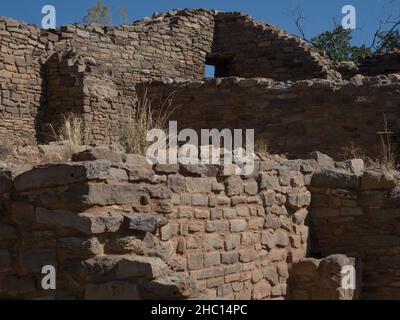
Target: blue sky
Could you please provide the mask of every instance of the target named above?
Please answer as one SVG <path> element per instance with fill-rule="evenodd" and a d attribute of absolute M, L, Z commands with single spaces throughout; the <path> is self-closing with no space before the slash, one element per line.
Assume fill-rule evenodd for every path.
<path fill-rule="evenodd" d="M 124 6 L 129 9 L 129 20 L 133 21 L 149 15 L 156 11 L 161 12 L 174 8 L 213 8 L 223 11 L 242 11 L 250 14 L 253 18 L 271 23 L 280 26 L 292 33 L 297 33 L 297 29 L 286 11 L 299 7 L 303 9 L 303 15 L 307 18 L 303 22 L 306 35 L 310 37 L 328 29 L 332 27 L 334 17 L 339 23 L 342 17 L 341 10 L 344 5 L 350 4 L 356 7 L 357 13 L 357 27 L 361 29 L 354 32 L 354 44 L 370 43 L 380 18 L 386 17 L 390 12 L 400 14 L 400 0 L 219 0 L 187 1 L 169 0 L 103 0 L 111 7 L 114 25 L 122 22 L 117 8 Z M 40 24 L 42 18 L 41 11 L 42 5 L 53 4 L 57 10 L 57 26 L 75 22 L 80 22 L 88 9 L 96 0 L 12 0 L 2 0 L 0 7 L 0 16 L 6 16 L 32 23 Z"/>

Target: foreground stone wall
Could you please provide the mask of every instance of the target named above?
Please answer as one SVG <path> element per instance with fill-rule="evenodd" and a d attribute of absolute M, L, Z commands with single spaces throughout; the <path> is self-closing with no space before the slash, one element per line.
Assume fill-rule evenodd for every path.
<path fill-rule="evenodd" d="M 362 265 L 362 289 L 360 299 L 400 299 L 399 280 L 399 270 L 400 266 L 399 253 L 400 238 L 398 230 L 400 219 L 399 203 L 400 177 L 397 173 L 393 173 L 377 170 L 358 172 L 351 174 L 338 170 L 327 169 L 314 175 L 311 183 L 312 201 L 311 218 L 312 254 L 316 256 L 324 256 L 332 254 L 343 253 L 358 259 Z"/>
<path fill-rule="evenodd" d="M 308 258 L 302 259 L 293 264 L 289 281 L 289 298 L 293 300 L 348 300 L 357 299 L 362 283 L 356 273 L 355 289 L 349 287 L 343 286 L 343 272 L 344 268 L 352 267 L 359 273 L 359 268 L 354 258 L 350 258 L 344 255 L 336 254 L 338 255 L 332 255 L 322 259 Z M 344 282 L 345 286 L 348 283 Z"/>
<path fill-rule="evenodd" d="M 398 94 L 400 86 L 400 76 L 395 74 L 386 76 L 372 77 L 358 77 L 349 81 L 307 80 L 294 82 L 275 82 L 269 79 L 244 79 L 240 78 L 212 79 L 189 82 L 153 82 L 147 85 L 149 96 L 157 101 L 175 91 L 173 103 L 177 109 L 171 118 L 178 121 L 178 128 L 209 129 L 239 128 L 246 129 L 255 129 L 256 140 L 263 140 L 268 143 L 271 152 L 286 153 L 294 157 L 303 157 L 313 150 L 319 150 L 336 158 L 341 158 L 351 143 L 367 155 L 375 156 L 381 152 L 381 137 L 376 133 L 384 131 L 384 117 L 386 117 L 389 130 L 398 135 L 400 127 L 399 114 L 400 95 Z"/>
<path fill-rule="evenodd" d="M 116 299 L 212 297 L 237 299 L 285 298 L 290 266 L 293 262 L 305 257 L 308 229 L 304 224 L 311 195 L 305 186 L 311 179 L 309 165 L 285 160 L 276 157 L 260 162 L 255 174 L 250 177 L 231 176 L 226 168 L 224 173 L 214 166 L 157 166 L 152 169 L 141 156 L 125 156 L 102 150 L 100 156 L 87 151 L 75 156 L 75 160 L 106 158 L 113 161 L 102 160 L 40 166 L 14 178 L 10 172 L 2 170 L 1 179 L 1 205 L 0 243 L 1 248 L 0 294 L 1 298 L 77 298 L 98 299 L 107 297 Z M 57 291 L 49 293 L 40 289 L 41 267 L 48 264 L 57 267 Z"/>
<path fill-rule="evenodd" d="M 276 156 L 265 157 L 258 161 L 254 175 L 243 177 L 232 175 L 232 166 L 179 165 L 149 165 L 142 156 L 122 155 L 103 148 L 87 150 L 73 156 L 75 162 L 43 165 L 16 176 L 4 167 L 0 172 L 0 297 L 32 299 L 186 299 L 198 298 L 219 299 L 393 299 L 398 299 L 398 216 L 398 193 L 400 176 L 379 170 L 365 170 L 362 160 L 337 162 L 318 152 L 312 153 L 310 160 L 289 160 Z M 52 264 L 57 269 L 57 289 L 52 291 L 41 290 L 41 267 Z M 344 267 L 355 267 L 354 288 L 344 282 Z"/>

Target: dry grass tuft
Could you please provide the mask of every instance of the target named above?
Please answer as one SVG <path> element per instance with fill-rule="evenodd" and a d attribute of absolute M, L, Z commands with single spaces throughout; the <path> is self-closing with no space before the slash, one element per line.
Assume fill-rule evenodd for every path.
<path fill-rule="evenodd" d="M 58 133 L 54 129 L 54 128 L 51 124 L 50 127 L 53 132 L 54 137 L 57 143 L 62 146 L 61 152 L 59 157 L 61 161 L 68 161 L 71 159 L 72 155 L 80 151 L 84 142 L 83 123 L 82 119 L 78 116 L 72 113 L 63 116 L 63 121 Z"/>
<path fill-rule="evenodd" d="M 373 158 L 366 156 L 362 149 L 358 147 L 357 148 L 353 142 L 350 143 L 348 147 L 343 148 L 343 152 L 342 155 L 344 159 L 353 159 L 358 158 L 363 160 L 367 169 L 379 169 L 389 171 L 399 171 L 398 154 L 396 146 L 392 141 L 392 132 L 391 132 L 385 115 L 383 115 L 384 124 L 383 127 L 383 131 L 379 133 L 381 145 L 381 152 L 378 158 L 373 159 Z"/>
<path fill-rule="evenodd" d="M 268 141 L 265 139 L 259 139 L 258 141 L 257 139 L 254 145 L 254 150 L 255 154 L 261 155 L 261 156 L 270 154 L 269 145 L 269 141 Z"/>
<path fill-rule="evenodd" d="M 147 90 L 145 90 L 143 97 L 137 101 L 136 105 L 130 111 L 128 115 L 128 120 L 125 125 L 122 126 L 119 142 L 123 149 L 127 153 L 145 155 L 147 149 L 152 143 L 145 140 L 148 132 L 153 129 L 157 129 L 166 130 L 168 121 L 173 112 L 177 109 L 172 106 L 174 92 L 172 93 L 163 101 L 161 102 L 159 108 L 153 108 L 152 100 L 148 98 Z"/>

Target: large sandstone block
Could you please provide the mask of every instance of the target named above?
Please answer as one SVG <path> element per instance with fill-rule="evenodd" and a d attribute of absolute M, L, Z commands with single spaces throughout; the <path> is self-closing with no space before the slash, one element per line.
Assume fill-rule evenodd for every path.
<path fill-rule="evenodd" d="M 139 207 L 144 204 L 149 203 L 150 196 L 146 188 L 136 184 L 112 184 L 90 183 L 89 184 L 69 186 L 61 192 L 47 191 L 43 192 L 38 195 L 40 203 L 47 208 L 56 209 L 63 208 L 67 209 L 78 210 L 99 205 L 102 206 L 112 205 L 133 204 Z"/>
<path fill-rule="evenodd" d="M 400 183 L 400 181 L 396 179 L 393 175 L 388 172 L 380 170 L 376 170 L 372 171 L 366 171 L 362 177 L 361 184 L 361 189 L 364 190 L 388 189 L 391 189 L 395 187 L 397 183 Z"/>
<path fill-rule="evenodd" d="M 148 257 L 136 255 L 104 255 L 85 260 L 84 263 L 87 268 L 92 280 L 100 280 L 102 277 L 110 275 L 112 279 L 123 280 L 137 278 L 141 278 L 151 280 L 164 275 L 168 270 L 167 266 L 160 258 L 154 257 Z"/>
<path fill-rule="evenodd" d="M 174 273 L 156 279 L 149 282 L 144 283 L 141 287 L 142 292 L 144 299 L 156 299 L 171 300 L 193 298 L 197 297 L 199 292 L 198 285 L 196 281 L 193 277 L 182 274 Z"/>
<path fill-rule="evenodd" d="M 31 170 L 16 177 L 14 182 L 15 188 L 18 192 L 31 190 L 35 190 L 72 184 L 92 180 L 104 180 L 110 176 L 110 171 L 111 165 L 109 161 L 100 161 L 53 164 L 49 164 L 38 166 Z"/>
<path fill-rule="evenodd" d="M 124 160 L 121 154 L 109 149 L 110 148 L 104 147 L 98 147 L 96 148 L 90 148 L 83 151 L 75 154 L 73 155 L 71 160 L 74 162 L 92 161 L 101 160 L 105 160 L 109 161 L 113 163 L 120 163 Z"/>
<path fill-rule="evenodd" d="M 330 170 L 322 170 L 322 171 L 315 173 L 312 178 L 311 185 L 313 187 L 321 188 L 340 189 L 344 189 L 355 190 L 360 186 L 361 178 L 359 175 L 352 174 L 344 171 Z"/>
<path fill-rule="evenodd" d="M 36 219 L 37 223 L 53 226 L 60 228 L 70 228 L 84 233 L 89 235 L 92 234 L 99 234 L 109 232 L 117 232 L 121 227 L 123 220 L 123 216 L 115 212 L 84 213 L 80 213 L 64 210 L 50 210 L 42 208 L 36 208 Z"/>

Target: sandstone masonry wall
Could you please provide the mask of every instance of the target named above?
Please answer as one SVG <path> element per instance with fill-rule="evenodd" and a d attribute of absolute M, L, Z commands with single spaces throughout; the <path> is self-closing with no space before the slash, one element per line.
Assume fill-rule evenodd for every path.
<path fill-rule="evenodd" d="M 371 75 L 371 76 L 375 75 L 391 73 L 400 73 L 400 54 L 399 50 L 394 52 L 391 52 L 384 54 L 366 58 L 360 63 L 359 68 L 360 73 L 366 75 Z"/>
<path fill-rule="evenodd" d="M 108 151 L 84 152 L 74 157 L 75 161 L 91 159 L 95 161 L 43 165 L 16 177 L 6 170 L 1 171 L 0 180 L 1 205 L 0 238 L 0 298 L 78 298 L 95 299 L 186 298 L 193 297 L 245 299 L 285 298 L 290 267 L 293 262 L 305 257 L 308 229 L 304 224 L 311 195 L 305 186 L 311 179 L 312 165 L 307 162 L 290 161 L 275 157 L 259 162 L 255 174 L 250 177 L 231 176 L 229 170 L 211 166 L 149 166 L 143 157 L 131 155 L 121 155 Z M 44 264 L 57 267 L 57 290 L 52 293 L 40 290 L 41 268 Z M 94 160 L 105 157 L 110 160 Z"/>
<path fill-rule="evenodd" d="M 399 202 L 399 184 L 400 180 L 398 174 L 378 171 L 355 172 L 351 174 L 338 170 L 327 169 L 315 174 L 312 179 L 310 190 L 312 192 L 311 227 L 312 242 L 311 251 L 313 256 L 324 256 L 332 254 L 342 253 L 356 258 L 362 264 L 362 289 L 360 295 L 360 299 L 398 299 L 400 295 L 399 284 L 400 269 L 399 251 L 400 247 L 399 226 L 400 219 Z"/>
<path fill-rule="evenodd" d="M 341 158 L 345 148 L 352 143 L 368 155 L 373 156 L 381 152 L 381 138 L 377 133 L 384 130 L 384 116 L 387 120 L 389 128 L 395 135 L 399 133 L 400 125 L 400 112 L 398 107 L 400 103 L 400 76 L 395 74 L 386 76 L 353 78 L 351 81 L 307 80 L 292 82 L 276 82 L 269 79 L 252 78 L 254 79 L 231 78 L 181 82 L 177 81 L 154 81 L 144 86 L 148 88 L 149 96 L 156 100 L 162 99 L 175 91 L 173 103 L 177 108 L 171 119 L 178 121 L 178 128 L 209 129 L 239 128 L 246 129 L 255 129 L 256 140 L 266 140 L 272 153 L 286 153 L 294 157 L 305 157 L 310 151 L 319 150 L 336 158 Z"/>
<path fill-rule="evenodd" d="M 344 268 L 352 267 L 358 272 L 356 263 L 354 258 L 350 258 L 344 255 L 336 254 L 322 259 L 308 258 L 302 259 L 292 265 L 289 282 L 289 298 L 293 300 L 348 300 L 357 299 L 359 291 L 361 288 L 361 281 L 356 281 L 355 285 L 358 290 L 352 289 L 348 287 L 343 287 L 342 281 Z"/>
<path fill-rule="evenodd" d="M 215 40 L 212 53 L 209 57 L 210 62 L 216 61 L 217 71 L 222 70 L 222 74 L 215 75 L 220 77 L 235 76 L 248 78 L 253 77 L 264 77 L 280 81 L 319 78 L 332 79 L 338 79 L 342 77 L 335 70 L 333 62 L 319 54 L 317 50 L 298 38 L 289 34 L 280 28 L 261 22 L 255 21 L 246 14 L 234 12 L 236 13 L 220 13 L 216 15 L 215 30 Z"/>
<path fill-rule="evenodd" d="M 198 78 L 204 75 L 205 56 L 210 52 L 213 39 L 214 17 L 212 11 L 202 10 L 185 10 L 170 12 L 139 21 L 133 24 L 115 27 L 107 27 L 96 25 L 70 25 L 61 27 L 60 30 L 45 31 L 31 25 L 5 18 L 0 18 L 0 40 L 1 46 L 0 59 L 1 95 L 0 112 L 5 121 L 0 126 L 0 137 L 16 142 L 34 144 L 42 138 L 48 138 L 46 127 L 50 121 L 60 122 L 58 115 L 74 111 L 81 111 L 90 107 L 91 102 L 83 98 L 86 84 L 81 80 L 88 69 L 81 63 L 75 64 L 76 60 L 85 61 L 90 66 L 96 66 L 101 73 L 110 75 L 110 86 L 120 90 L 120 95 L 127 95 L 124 99 L 128 100 L 134 84 L 140 81 L 170 77 Z M 99 106 L 92 100 L 92 106 L 97 108 L 88 116 L 96 122 L 101 122 Z M 98 127 L 91 133 L 93 142 L 99 141 Z M 104 131 L 101 141 L 105 145 L 111 138 Z M 104 104 L 109 104 L 106 97 Z M 104 120 L 101 126 L 106 125 Z"/>
<path fill-rule="evenodd" d="M 45 45 L 39 41 L 40 30 L 34 26 L 21 24 L 20 22 L 3 18 L 0 18 L 0 117 L 1 121 L 0 128 L 0 139 L 14 140 L 17 142 L 23 142 L 36 143 L 36 124 L 39 107 L 44 98 L 42 91 L 43 89 L 43 79 L 39 59 L 45 48 Z"/>

